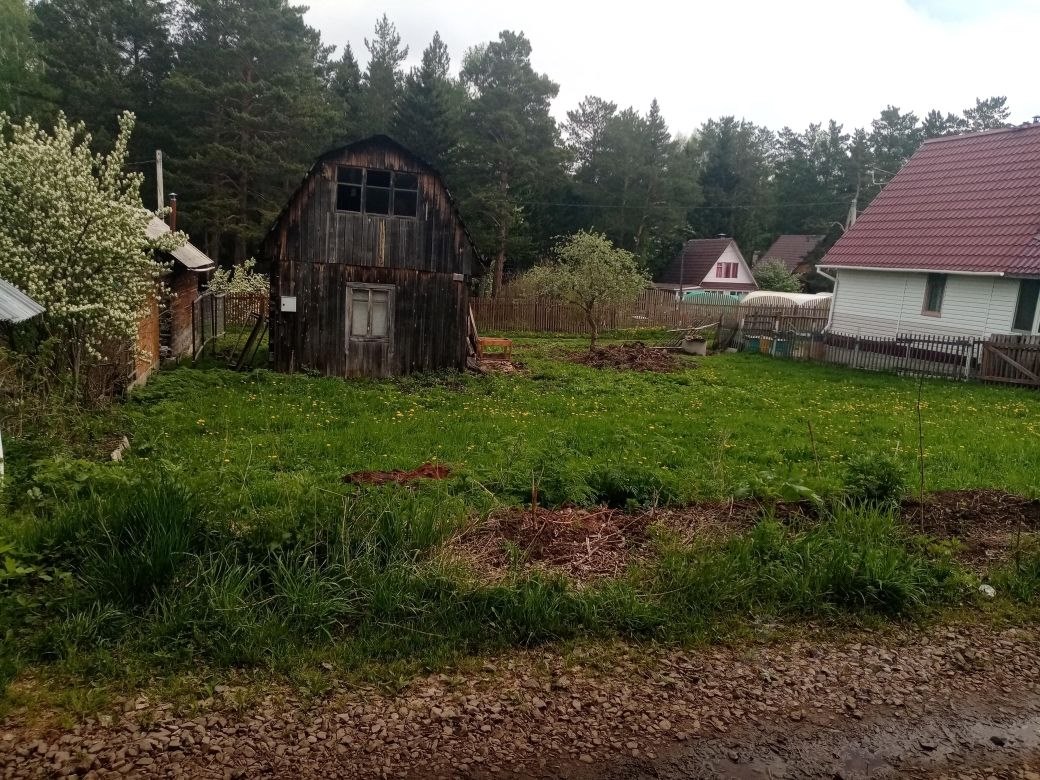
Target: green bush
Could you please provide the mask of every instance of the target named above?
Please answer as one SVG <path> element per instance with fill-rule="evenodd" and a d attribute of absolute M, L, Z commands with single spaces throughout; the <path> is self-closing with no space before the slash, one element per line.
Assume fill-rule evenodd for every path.
<path fill-rule="evenodd" d="M 843 494 L 846 500 L 855 503 L 887 509 L 896 509 L 909 490 L 903 469 L 897 459 L 886 453 L 876 452 L 862 454 L 852 458 L 846 468 Z"/>

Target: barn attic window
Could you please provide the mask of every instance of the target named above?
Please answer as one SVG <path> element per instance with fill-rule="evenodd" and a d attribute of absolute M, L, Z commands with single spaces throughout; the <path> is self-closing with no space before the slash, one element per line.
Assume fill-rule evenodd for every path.
<path fill-rule="evenodd" d="M 373 215 L 415 218 L 418 213 L 418 176 L 411 173 L 346 166 L 340 166 L 337 170 L 337 192 L 336 207 L 338 211 L 364 213 Z"/>

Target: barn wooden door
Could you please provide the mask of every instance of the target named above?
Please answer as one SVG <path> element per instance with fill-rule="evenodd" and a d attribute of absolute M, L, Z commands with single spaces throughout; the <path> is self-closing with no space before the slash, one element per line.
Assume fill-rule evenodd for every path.
<path fill-rule="evenodd" d="M 385 377 L 392 374 L 392 363 L 394 352 L 394 309 L 395 289 L 393 285 L 351 283 L 347 288 L 346 347 L 347 376 Z"/>

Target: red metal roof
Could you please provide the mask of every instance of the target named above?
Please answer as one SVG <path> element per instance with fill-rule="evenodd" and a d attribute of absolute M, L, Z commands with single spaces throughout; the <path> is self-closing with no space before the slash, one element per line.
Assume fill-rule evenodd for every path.
<path fill-rule="evenodd" d="M 734 240 L 730 238 L 717 238 L 715 239 L 692 239 L 687 241 L 680 252 L 661 273 L 656 281 L 661 283 L 696 287 L 712 269 L 726 249 Z"/>
<path fill-rule="evenodd" d="M 884 269 L 919 269 L 950 272 L 983 272 L 1033 276 L 1040 275 L 1040 123 L 1026 126 L 930 140 L 924 143 L 839 241 L 828 252 L 819 265 L 827 267 L 857 266 Z"/>
<path fill-rule="evenodd" d="M 700 285 L 702 289 L 712 291 L 737 291 L 750 292 L 758 289 L 757 283 L 750 283 L 732 282 L 728 283 L 722 282 L 716 282 L 709 280 L 704 282 Z"/>
<path fill-rule="evenodd" d="M 789 271 L 794 272 L 799 265 L 804 261 L 806 257 L 819 243 L 825 237 L 821 235 L 783 234 L 778 237 L 769 248 L 761 256 L 761 261 L 772 259 L 782 260 Z"/>

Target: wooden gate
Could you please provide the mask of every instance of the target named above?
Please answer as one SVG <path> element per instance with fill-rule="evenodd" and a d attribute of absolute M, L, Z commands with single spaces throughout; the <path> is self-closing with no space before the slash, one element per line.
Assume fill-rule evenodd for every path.
<path fill-rule="evenodd" d="M 1040 336 L 992 336 L 982 347 L 981 363 L 978 376 L 980 380 L 1024 385 L 1034 387 L 1040 387 Z"/>

